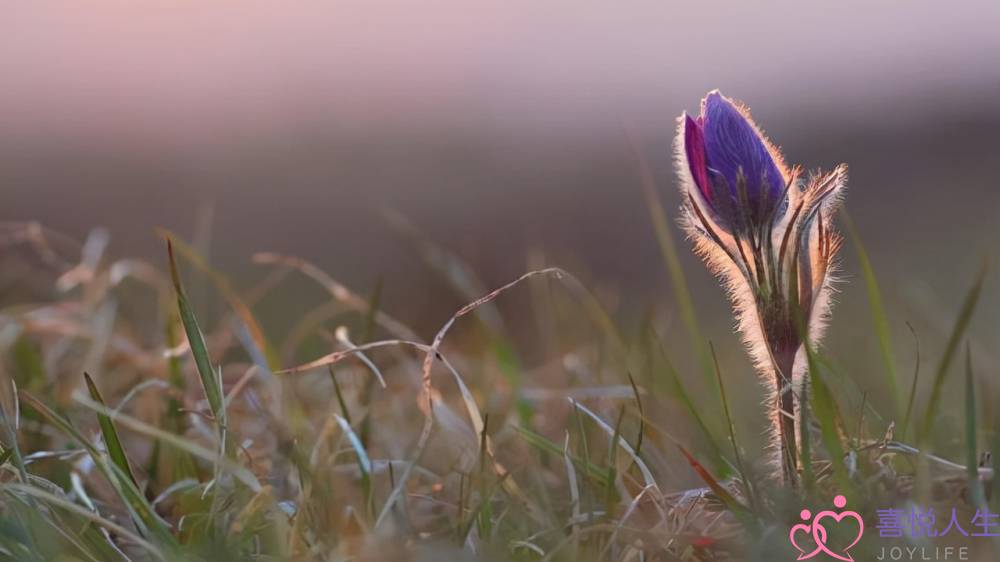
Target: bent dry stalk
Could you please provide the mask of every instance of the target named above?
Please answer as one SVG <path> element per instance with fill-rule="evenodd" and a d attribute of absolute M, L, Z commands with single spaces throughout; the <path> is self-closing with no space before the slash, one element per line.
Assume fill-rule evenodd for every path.
<path fill-rule="evenodd" d="M 742 338 L 767 391 L 766 403 L 771 421 L 770 442 L 776 469 L 786 484 L 796 486 L 798 463 L 796 423 L 799 398 L 808 383 L 803 345 L 817 346 L 830 312 L 830 297 L 834 260 L 843 240 L 832 228 L 830 217 L 838 205 L 846 182 L 846 166 L 842 164 L 829 173 L 814 172 L 805 177 L 800 168 L 787 168 L 778 149 L 769 142 L 751 118 L 747 109 L 715 90 L 702 99 L 700 115 L 695 119 L 685 113 L 680 117 L 674 152 L 683 200 L 681 224 L 710 271 L 720 278 L 731 300 Z"/>

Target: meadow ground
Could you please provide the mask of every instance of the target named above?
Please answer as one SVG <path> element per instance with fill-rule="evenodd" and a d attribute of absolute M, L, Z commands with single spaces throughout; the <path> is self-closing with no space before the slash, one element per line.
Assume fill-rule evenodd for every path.
<path fill-rule="evenodd" d="M 51 300 L 13 303 L 0 312 L 2 403 L 0 470 L 0 557 L 12 560 L 592 560 L 597 561 L 794 560 L 798 554 L 787 539 L 803 508 L 822 512 L 841 493 L 869 528 L 851 552 L 855 560 L 870 560 L 892 546 L 919 548 L 942 560 L 944 546 L 967 547 L 967 559 L 994 560 L 998 549 L 998 526 L 976 516 L 1000 512 L 1000 497 L 991 489 L 1000 435 L 990 387 L 967 346 L 967 327 L 976 310 L 986 270 L 971 280 L 961 308 L 947 315 L 940 355 L 917 361 L 916 373 L 904 373 L 894 354 L 878 284 L 860 241 L 849 232 L 848 247 L 857 252 L 871 312 L 870 336 L 878 341 L 882 359 L 862 373 L 846 373 L 833 352 L 808 353 L 813 390 L 801 415 L 803 459 L 796 488 L 780 485 L 758 439 L 765 424 L 735 423 L 731 405 L 759 402 L 760 388 L 727 377 L 700 329 L 668 218 L 651 190 L 647 190 L 653 223 L 672 283 L 673 319 L 684 327 L 688 357 L 679 358 L 663 343 L 662 320 L 653 315 L 627 326 L 606 311 L 604 301 L 573 275 L 538 258 L 531 271 L 492 292 L 443 245 L 427 245 L 424 252 L 468 304 L 430 336 L 418 334 L 380 304 L 380 285 L 356 292 L 305 260 L 272 253 L 252 256 L 268 274 L 252 284 L 227 277 L 176 235 L 161 233 L 172 245 L 159 264 L 107 256 L 105 235 L 98 230 L 80 246 L 36 224 L 5 224 L 4 248 L 19 247 L 52 284 Z M 971 535 L 881 537 L 889 508 L 933 510 L 941 524 L 953 513 Z M 303 296 L 288 288 L 294 278 L 315 284 L 317 299 L 277 335 L 257 317 L 260 308 Z M 510 298 L 525 299 L 541 360 L 527 366 L 516 342 L 526 320 L 506 317 L 497 304 Z M 225 305 L 211 316 L 186 296 L 194 289 Z M 856 383 L 860 376 L 883 388 L 886 399 L 872 400 Z M 842 549 L 856 530 L 842 529 L 823 539 Z M 958 430 L 938 424 L 945 407 L 964 422 Z M 943 388 L 962 387 L 957 403 Z"/>

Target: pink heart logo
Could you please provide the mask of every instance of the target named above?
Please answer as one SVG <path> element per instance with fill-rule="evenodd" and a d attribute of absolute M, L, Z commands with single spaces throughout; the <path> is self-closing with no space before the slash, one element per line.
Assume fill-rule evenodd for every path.
<path fill-rule="evenodd" d="M 802 524 L 797 524 L 792 527 L 789 534 L 790 543 L 799 551 L 799 555 L 796 560 L 805 560 L 814 557 L 822 551 L 821 547 L 814 537 L 812 525 Z M 812 551 L 806 553 L 807 548 L 799 543 L 795 538 L 797 533 L 803 533 L 805 536 L 801 539 L 805 541 L 810 538 L 813 538 L 817 545 Z M 825 543 L 826 533 L 825 528 L 821 528 L 821 537 Z"/>
<path fill-rule="evenodd" d="M 835 559 L 847 562 L 854 562 L 853 558 L 848 551 L 858 543 L 863 536 L 864 528 L 864 521 L 856 512 L 849 510 L 838 512 L 827 510 L 817 514 L 809 524 L 802 523 L 794 525 L 789 531 L 789 541 L 800 553 L 797 560 L 806 560 L 812 558 L 822 552 Z M 827 544 L 829 536 L 826 527 L 820 521 L 824 519 L 831 519 L 839 525 L 844 519 L 852 519 L 857 522 L 858 526 L 857 534 L 841 553 L 834 552 Z M 811 537 L 816 545 L 814 549 L 808 552 L 799 541 L 805 542 L 805 536 L 798 540 L 796 536 L 803 533 Z M 834 498 L 834 505 L 839 508 L 846 506 L 846 497 L 839 495 Z M 810 511 L 806 509 L 801 512 L 800 516 L 803 521 L 808 521 L 811 517 Z"/>

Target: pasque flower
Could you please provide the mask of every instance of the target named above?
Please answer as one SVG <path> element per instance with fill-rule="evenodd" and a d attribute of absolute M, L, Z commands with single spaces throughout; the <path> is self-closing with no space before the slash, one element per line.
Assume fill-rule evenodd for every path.
<path fill-rule="evenodd" d="M 793 485 L 797 480 L 798 452 L 795 423 L 799 399 L 806 394 L 807 384 L 803 345 L 817 345 L 829 313 L 833 263 L 842 238 L 831 227 L 831 215 L 836 209 L 846 181 L 846 166 L 840 164 L 832 172 L 804 175 L 799 168 L 787 168 L 778 149 L 766 139 L 745 108 L 714 90 L 704 98 L 698 118 L 682 114 L 674 147 L 683 200 L 682 223 L 697 252 L 712 272 L 722 279 L 734 306 L 740 332 L 768 393 L 767 403 L 772 423 L 771 443 L 784 480 Z"/>

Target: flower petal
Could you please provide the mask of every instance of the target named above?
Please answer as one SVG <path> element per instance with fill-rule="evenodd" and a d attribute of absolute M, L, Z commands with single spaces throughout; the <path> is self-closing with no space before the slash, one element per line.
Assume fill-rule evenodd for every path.
<path fill-rule="evenodd" d="M 724 180 L 734 197 L 738 197 L 738 178 L 741 170 L 746 181 L 747 194 L 751 204 L 756 205 L 762 196 L 775 201 L 781 196 L 785 186 L 785 180 L 767 145 L 751 120 L 730 101 L 717 91 L 713 91 L 704 100 L 702 110 L 704 141 L 708 167 L 714 181 Z"/>
<path fill-rule="evenodd" d="M 709 180 L 704 137 L 701 125 L 685 113 L 684 138 L 684 148 L 690 170 L 696 185 L 707 201 L 711 201 L 711 190 Z"/>

